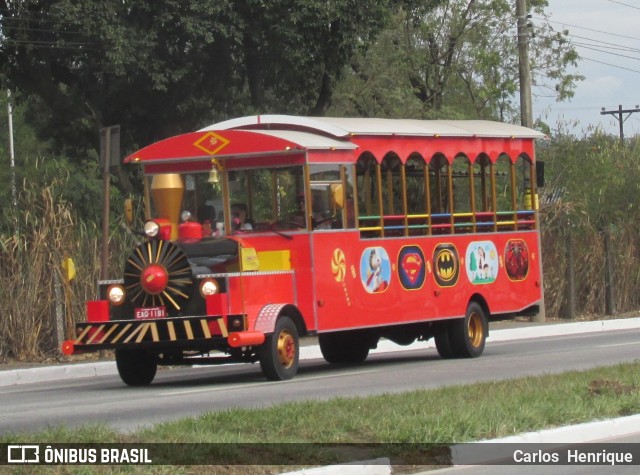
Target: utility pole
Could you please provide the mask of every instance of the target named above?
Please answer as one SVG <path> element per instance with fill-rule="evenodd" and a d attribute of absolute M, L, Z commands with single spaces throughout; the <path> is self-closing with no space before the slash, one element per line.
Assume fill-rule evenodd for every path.
<path fill-rule="evenodd" d="M 521 125 L 532 128 L 533 126 L 532 100 L 531 87 L 531 76 L 529 56 L 529 41 L 528 22 L 529 16 L 527 15 L 526 0 L 516 0 L 516 8 L 518 39 L 519 65 L 520 99 L 521 111 Z"/>
<path fill-rule="evenodd" d="M 614 116 L 618 120 L 619 124 L 619 132 L 620 142 L 622 146 L 624 143 L 624 129 L 623 125 L 626 120 L 631 114 L 636 112 L 640 112 L 640 106 L 636 105 L 634 109 L 629 109 L 623 110 L 622 105 L 619 105 L 618 109 L 608 111 L 603 107 L 601 111 L 601 115 L 609 114 Z M 627 116 L 623 118 L 623 114 L 627 114 Z"/>
<path fill-rule="evenodd" d="M 614 257 L 612 256 L 610 243 L 611 239 L 612 226 L 608 225 L 601 230 L 603 238 L 603 243 L 605 258 L 605 264 L 604 268 L 605 274 L 605 315 L 611 315 L 616 314 L 614 276 Z M 617 109 L 611 110 L 607 110 L 603 107 L 601 111 L 601 115 L 611 115 L 618 120 L 619 127 L 620 148 L 624 147 L 624 123 L 631 114 L 636 112 L 640 112 L 640 106 L 636 105 L 634 109 L 623 109 L 621 104 Z M 627 113 L 626 117 L 622 116 Z"/>
<path fill-rule="evenodd" d="M 110 171 L 111 167 L 117 166 L 119 162 L 120 148 L 120 125 L 116 125 L 100 129 L 100 161 L 103 168 L 103 210 L 102 233 L 102 243 L 101 264 L 100 279 L 105 281 L 108 277 L 109 249 L 109 225 L 110 203 Z"/>
<path fill-rule="evenodd" d="M 533 128 L 532 96 L 531 87 L 531 74 L 529 56 L 529 30 L 528 20 L 530 17 L 527 12 L 526 0 L 516 0 L 516 9 L 518 40 L 519 66 L 520 97 L 521 115 L 521 125 L 529 128 Z M 541 246 L 541 234 L 539 234 L 537 254 L 540 273 L 540 280 L 541 298 L 538 313 L 532 316 L 532 321 L 537 322 L 546 322 L 546 317 L 543 278 L 543 272 Z M 534 205 L 535 220 L 539 228 L 540 224 L 538 211 Z M 531 176 L 529 185 L 531 190 L 534 191 L 533 181 L 537 177 Z"/>
<path fill-rule="evenodd" d="M 17 190 L 16 183 L 15 162 L 14 139 L 13 134 L 13 121 L 11 99 L 11 93 L 9 89 L 7 91 L 7 111 L 8 117 L 9 139 L 10 162 L 11 180 L 12 205 L 17 208 Z"/>

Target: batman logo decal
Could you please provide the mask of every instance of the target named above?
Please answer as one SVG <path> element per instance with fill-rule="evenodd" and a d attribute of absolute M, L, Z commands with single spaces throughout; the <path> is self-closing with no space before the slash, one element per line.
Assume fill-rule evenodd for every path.
<path fill-rule="evenodd" d="M 434 249 L 433 260 L 434 276 L 436 281 L 439 286 L 446 287 L 455 285 L 457 282 L 459 274 L 459 258 L 457 250 L 453 244 L 440 244 Z"/>

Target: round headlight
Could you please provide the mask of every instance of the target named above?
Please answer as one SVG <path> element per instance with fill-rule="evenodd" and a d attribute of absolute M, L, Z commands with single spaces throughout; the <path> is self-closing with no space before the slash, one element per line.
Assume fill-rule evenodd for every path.
<path fill-rule="evenodd" d="M 190 211 L 186 210 L 185 210 L 181 212 L 181 221 L 184 222 L 188 222 L 192 220 L 192 214 Z"/>
<path fill-rule="evenodd" d="M 117 306 L 123 303 L 125 299 L 125 288 L 121 285 L 111 285 L 107 290 L 107 297 L 110 303 Z"/>
<path fill-rule="evenodd" d="M 200 284 L 200 294 L 204 297 L 217 294 L 219 291 L 219 285 L 217 281 L 213 279 L 204 279 Z"/>
<path fill-rule="evenodd" d="M 144 225 L 144 232 L 146 236 L 151 237 L 155 237 L 159 234 L 160 227 L 158 223 L 154 221 L 146 221 Z"/>

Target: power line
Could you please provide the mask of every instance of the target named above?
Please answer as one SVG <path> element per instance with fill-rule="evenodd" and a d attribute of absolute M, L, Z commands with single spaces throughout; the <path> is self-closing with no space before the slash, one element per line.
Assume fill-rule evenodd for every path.
<path fill-rule="evenodd" d="M 2 41 L 3 44 L 10 44 L 20 46 L 27 46 L 35 48 L 44 48 L 50 50 L 58 49 L 63 50 L 97 51 L 97 48 L 92 48 L 89 46 L 97 46 L 97 43 L 75 43 L 71 42 L 67 43 L 63 42 L 58 43 L 56 42 L 36 41 L 22 40 L 5 40 Z"/>
<path fill-rule="evenodd" d="M 614 3 L 625 6 L 631 8 L 635 9 L 640 10 L 640 7 L 639 7 L 632 5 L 627 4 L 616 0 L 608 0 L 609 2 Z"/>
<path fill-rule="evenodd" d="M 608 32 L 606 31 L 589 28 L 571 24 L 564 22 L 553 21 L 545 18 L 539 17 L 534 17 L 532 18 L 546 22 L 580 29 L 588 31 L 595 32 L 621 38 L 631 39 L 636 41 L 640 41 L 640 38 Z"/>
<path fill-rule="evenodd" d="M 61 35 L 87 35 L 87 32 L 61 30 L 45 28 L 38 28 L 17 26 L 13 26 L 3 25 L 1 30 L 27 31 L 32 32 L 53 33 Z"/>
<path fill-rule="evenodd" d="M 612 51 L 607 51 L 607 49 L 612 50 L 619 50 L 629 52 L 633 52 L 640 53 L 640 49 L 634 48 L 626 48 L 622 47 L 606 46 L 606 45 L 611 43 L 604 43 L 596 41 L 589 43 L 585 43 L 581 42 L 571 41 L 571 44 L 574 46 L 592 50 L 603 53 L 624 58 L 640 60 L 640 57 L 629 56 L 619 53 Z M 562 42 L 562 39 L 559 39 L 552 36 L 540 36 L 543 38 L 552 41 Z"/>
<path fill-rule="evenodd" d="M 617 49 L 625 51 L 634 52 L 640 52 L 640 48 L 636 48 L 616 43 L 613 43 L 595 39 L 592 37 L 586 37 L 567 32 L 565 33 L 561 33 L 568 38 L 575 38 L 588 41 L 597 44 L 613 49 Z M 551 33 L 559 34 L 559 32 L 543 25 L 538 28 L 541 30 L 545 30 Z M 561 37 L 547 36 L 540 36 L 551 40 L 562 41 Z"/>
<path fill-rule="evenodd" d="M 619 53 L 616 53 L 593 47 L 594 46 L 584 44 L 576 43 L 574 43 L 575 46 L 586 49 L 602 53 L 607 54 L 618 57 L 625 58 L 629 59 L 640 60 L 640 58 L 638 57 L 623 55 Z"/>
<path fill-rule="evenodd" d="M 637 70 L 620 66 L 605 62 L 582 56 L 580 56 L 580 59 L 584 59 L 593 62 L 620 69 L 621 69 L 632 72 L 639 73 L 640 75 L 640 70 Z"/>

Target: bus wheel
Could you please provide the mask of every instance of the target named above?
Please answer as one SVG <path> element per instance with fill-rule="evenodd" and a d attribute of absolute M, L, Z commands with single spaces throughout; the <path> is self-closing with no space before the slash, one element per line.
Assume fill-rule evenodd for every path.
<path fill-rule="evenodd" d="M 483 309 L 477 302 L 470 302 L 464 318 L 452 321 L 450 325 L 449 336 L 453 351 L 455 357 L 467 357 L 472 358 L 479 357 L 483 352 L 488 331 L 488 327 L 487 318 Z"/>
<path fill-rule="evenodd" d="M 364 362 L 369 354 L 370 344 L 366 338 L 361 338 L 353 332 L 352 337 L 339 333 L 319 334 L 319 344 L 322 355 L 327 362 L 333 364 L 340 364 L 349 363 L 354 364 Z"/>
<path fill-rule="evenodd" d="M 286 380 L 290 379 L 297 373 L 299 361 L 299 342 L 297 329 L 295 324 L 289 316 L 282 316 L 277 320 L 274 332 L 266 337 L 264 344 L 259 349 L 258 354 L 261 367 L 263 373 L 267 379 L 274 381 Z"/>
<path fill-rule="evenodd" d="M 144 350 L 131 350 L 117 349 L 115 354 L 117 370 L 123 382 L 130 386 L 142 386 L 149 385 L 153 380 L 156 374 L 157 368 L 157 360 L 154 355 Z"/>
<path fill-rule="evenodd" d="M 450 335 L 450 322 L 446 322 L 441 325 L 441 327 L 434 337 L 436 348 L 439 354 L 442 358 L 447 359 L 454 357 L 454 352 L 452 347 Z"/>

